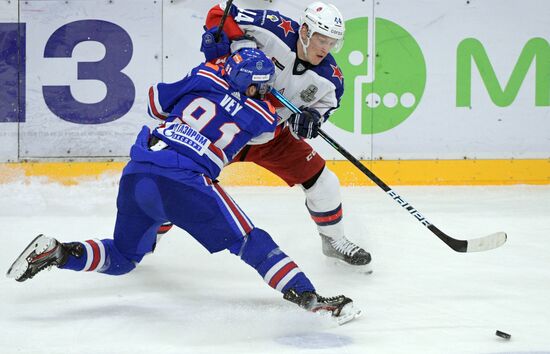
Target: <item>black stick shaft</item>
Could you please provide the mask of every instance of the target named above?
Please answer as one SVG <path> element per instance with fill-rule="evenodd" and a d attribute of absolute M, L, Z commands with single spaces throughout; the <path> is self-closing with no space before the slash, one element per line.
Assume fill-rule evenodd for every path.
<path fill-rule="evenodd" d="M 350 153 L 346 150 L 338 143 L 326 133 L 323 130 L 319 129 L 319 135 L 336 150 L 349 160 L 349 161 L 366 175 L 376 184 L 386 192 L 390 191 L 392 189 L 384 182 L 372 172 L 359 161 Z"/>
<path fill-rule="evenodd" d="M 220 22 L 218 29 L 215 35 L 215 41 L 218 42 L 219 42 L 221 35 L 221 33 L 223 30 L 224 25 L 230 9 L 232 5 L 233 0 L 228 0 L 226 3 L 223 15 Z"/>

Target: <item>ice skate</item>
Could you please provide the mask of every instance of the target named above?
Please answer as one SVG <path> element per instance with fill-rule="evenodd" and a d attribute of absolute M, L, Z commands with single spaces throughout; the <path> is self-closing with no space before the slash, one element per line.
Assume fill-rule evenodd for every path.
<path fill-rule="evenodd" d="M 331 297 L 323 297 L 314 292 L 305 292 L 298 294 L 294 289 L 290 289 L 284 294 L 283 298 L 294 303 L 308 311 L 323 315 L 326 314 L 330 315 L 339 325 L 346 323 L 360 316 L 361 312 L 359 309 L 355 308 L 352 300 L 342 295 Z"/>
<path fill-rule="evenodd" d="M 49 267 L 63 265 L 68 258 L 69 252 L 63 245 L 54 238 L 50 238 L 40 234 L 29 244 L 8 270 L 7 277 L 12 278 L 20 282 L 24 281 L 31 278 L 44 269 Z"/>
<path fill-rule="evenodd" d="M 348 240 L 344 235 L 340 238 L 334 238 L 320 234 L 322 241 L 322 248 L 323 254 L 331 259 L 334 259 L 341 263 L 352 266 L 358 271 L 369 274 L 373 272 L 369 264 L 371 261 L 371 255 L 367 251 Z"/>
<path fill-rule="evenodd" d="M 323 247 L 323 254 L 328 257 L 327 261 L 332 264 L 349 268 L 359 273 L 370 274 L 372 273 L 372 268 L 370 264 L 371 260 L 370 252 L 369 253 L 349 240 L 344 236 L 338 239 L 323 235 L 324 234 L 318 234 L 321 236 L 321 240 Z"/>

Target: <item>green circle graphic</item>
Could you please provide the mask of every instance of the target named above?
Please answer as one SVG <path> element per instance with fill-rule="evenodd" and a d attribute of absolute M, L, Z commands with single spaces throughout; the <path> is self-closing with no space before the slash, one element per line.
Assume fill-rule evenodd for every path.
<path fill-rule="evenodd" d="M 375 36 L 374 55 L 368 50 L 369 46 L 368 40 L 369 20 L 366 16 L 346 21 L 346 29 L 344 46 L 341 51 L 334 55 L 345 76 L 344 86 L 345 90 L 340 103 L 340 108 L 331 116 L 330 121 L 338 127 L 349 132 L 353 132 L 357 129 L 363 134 L 374 134 L 390 130 L 405 121 L 413 112 L 419 103 L 424 92 L 426 80 L 426 66 L 423 54 L 415 39 L 402 27 L 388 20 L 381 18 L 375 18 Z"/>

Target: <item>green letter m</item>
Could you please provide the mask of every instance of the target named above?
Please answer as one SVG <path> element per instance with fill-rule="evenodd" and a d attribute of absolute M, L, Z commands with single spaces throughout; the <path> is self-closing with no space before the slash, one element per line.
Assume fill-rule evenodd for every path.
<path fill-rule="evenodd" d="M 471 107 L 471 74 L 472 58 L 476 64 L 482 79 L 493 103 L 500 107 L 506 107 L 513 103 L 532 63 L 536 59 L 536 69 L 535 106 L 550 106 L 550 45 L 544 38 L 533 38 L 526 43 L 514 68 L 506 87 L 503 91 L 482 43 L 476 39 L 468 38 L 460 43 L 457 49 L 456 107 Z"/>

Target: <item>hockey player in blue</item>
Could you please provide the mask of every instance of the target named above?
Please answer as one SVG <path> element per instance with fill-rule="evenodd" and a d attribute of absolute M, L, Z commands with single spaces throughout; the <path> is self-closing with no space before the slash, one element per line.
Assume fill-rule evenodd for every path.
<path fill-rule="evenodd" d="M 164 122 L 151 132 L 148 127 L 143 127 L 130 151 L 130 161 L 122 172 L 117 200 L 117 215 L 113 238 L 80 242 L 62 243 L 53 238 L 42 235 L 37 236 L 24 250 L 9 269 L 7 275 L 19 281 L 30 279 L 43 269 L 53 266 L 76 271 L 95 271 L 111 275 L 121 275 L 132 271 L 145 255 L 155 250 L 158 227 L 170 222 L 185 230 L 211 253 L 227 249 L 255 269 L 268 285 L 282 293 L 284 298 L 310 311 L 330 314 L 340 323 L 345 323 L 361 313 L 354 308 L 352 300 L 342 295 L 329 298 L 318 295 L 312 283 L 294 262 L 280 249 L 267 232 L 254 226 L 247 216 L 216 181 L 221 169 L 252 139 L 266 132 L 273 132 L 278 124 L 275 110 L 268 102 L 259 99 L 270 87 L 274 72 L 274 65 L 260 50 L 244 49 L 230 56 L 224 68 L 211 64 L 201 64 L 180 81 L 168 84 L 160 83 L 149 89 L 149 113 Z"/>

